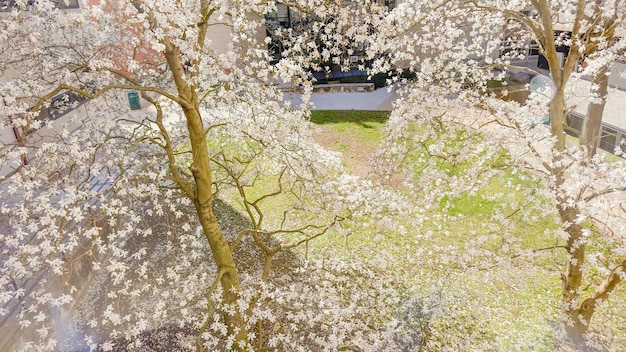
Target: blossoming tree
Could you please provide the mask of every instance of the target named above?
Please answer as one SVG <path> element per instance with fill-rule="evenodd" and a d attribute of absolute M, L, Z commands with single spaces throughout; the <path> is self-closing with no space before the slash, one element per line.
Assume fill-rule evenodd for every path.
<path fill-rule="evenodd" d="M 602 338 L 601 326 L 593 335 L 593 318 L 608 301 L 623 309 L 623 297 L 618 284 L 623 280 L 626 262 L 624 256 L 624 194 L 624 163 L 598 158 L 588 163 L 580 146 L 566 143 L 565 122 L 567 109 L 566 92 L 577 62 L 586 51 L 593 49 L 595 59 L 615 58 L 614 47 L 593 36 L 606 24 L 605 14 L 623 19 L 621 2 L 559 1 L 474 1 L 461 3 L 446 1 L 428 2 L 404 1 L 389 15 L 389 32 L 381 31 L 381 38 L 377 42 L 395 58 L 395 65 L 409 68 L 417 74 L 409 84 L 405 97 L 390 119 L 387 141 L 381 150 L 375 168 L 385 180 L 392 181 L 405 174 L 405 183 L 430 197 L 437 204 L 452 198 L 472 196 L 504 172 L 530 170 L 538 181 L 525 196 L 527 204 L 511 206 L 510 210 L 493 216 L 491 225 L 477 224 L 477 234 L 491 233 L 497 224 L 496 244 L 501 241 L 506 244 L 488 256 L 475 252 L 481 259 L 499 257 L 498 261 L 510 263 L 506 258 L 519 258 L 528 253 L 553 252 L 562 248 L 567 256 L 563 266 L 560 305 L 564 330 L 575 346 L 582 346 Z M 502 81 L 506 89 L 507 78 L 516 71 L 528 72 L 528 67 L 516 68 L 516 60 L 525 56 L 533 39 L 549 63 L 553 94 L 549 102 L 539 93 L 531 93 L 529 99 L 521 104 L 496 98 L 489 84 Z M 555 236 L 554 244 L 510 253 L 511 244 L 519 240 L 519 236 L 511 233 L 511 219 L 523 211 L 527 220 L 535 218 L 536 214 L 552 214 L 556 211 L 559 218 L 557 230 L 545 229 Z M 397 172 L 390 175 L 389 170 L 405 170 L 408 160 L 420 177 L 414 181 L 415 173 Z M 547 114 L 550 119 L 550 131 L 537 127 L 538 121 Z M 512 159 L 506 162 L 493 151 L 504 147 Z M 570 48 L 561 65 L 558 49 L 565 46 Z M 571 34 L 555 31 L 558 25 L 569 25 Z M 529 84 L 510 88 L 504 95 L 518 89 L 529 91 Z M 538 199 L 550 199 L 553 209 L 548 209 Z M 425 192 L 434 187 L 439 192 Z M 611 12 L 597 10 L 611 8 Z"/>
<path fill-rule="evenodd" d="M 347 345 L 378 350 L 393 346 L 380 335 L 398 298 L 379 271 L 330 260 L 323 266 L 303 266 L 302 258 L 288 251 L 365 212 L 372 216 L 378 211 L 371 204 L 387 204 L 389 195 L 354 178 L 343 176 L 337 155 L 321 148 L 310 137 L 306 86 L 301 104 L 291 103 L 280 88 L 297 87 L 307 76 L 305 68 L 316 60 L 331 60 L 341 49 L 365 38 L 382 7 L 370 2 L 293 1 L 280 3 L 324 23 L 290 34 L 289 56 L 271 66 L 264 26 L 265 16 L 277 10 L 275 1 L 138 1 L 92 1 L 82 10 L 59 9 L 55 1 L 16 2 L 0 16 L 3 119 L 18 134 L 20 142 L 3 144 L 2 161 L 15 167 L 13 175 L 2 183 L 2 265 L 0 275 L 4 347 L 45 350 L 76 348 L 76 343 L 103 350 L 134 349 L 161 341 L 161 348 L 196 349 L 336 349 Z M 58 120 L 46 117 L 42 111 L 61 113 Z M 324 44 L 308 39 L 324 37 Z"/>

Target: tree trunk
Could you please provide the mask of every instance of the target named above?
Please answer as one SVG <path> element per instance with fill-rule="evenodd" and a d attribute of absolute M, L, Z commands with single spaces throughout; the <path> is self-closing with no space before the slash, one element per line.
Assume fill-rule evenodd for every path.
<path fill-rule="evenodd" d="M 162 42 L 165 46 L 164 54 L 171 72 L 180 99 L 179 104 L 183 110 L 186 119 L 192 154 L 192 162 L 189 167 L 193 175 L 195 183 L 195 188 L 191 197 L 205 236 L 209 244 L 217 269 L 225 303 L 236 307 L 240 285 L 238 273 L 230 245 L 219 228 L 217 221 L 212 209 L 213 201 L 213 182 L 205 128 L 199 108 L 199 101 L 195 87 L 189 84 L 186 78 L 185 67 L 180 58 L 178 50 L 166 36 Z M 223 317 L 227 326 L 229 336 L 234 336 L 236 342 L 240 342 L 242 346 L 233 346 L 234 349 L 244 349 L 248 342 L 244 317 L 236 308 L 234 314 L 224 314 Z"/>
<path fill-rule="evenodd" d="M 204 127 L 200 113 L 197 108 L 184 110 L 191 142 L 193 160 L 190 166 L 196 184 L 194 204 L 206 238 L 210 246 L 220 277 L 220 283 L 222 287 L 225 302 L 236 306 L 239 288 L 239 277 L 230 245 L 219 228 L 217 221 L 212 208 L 213 199 L 212 178 L 207 144 Z M 224 314 L 224 318 L 228 328 L 229 335 L 235 336 L 235 340 L 247 345 L 247 336 L 244 319 L 240 312 L 235 309 L 235 315 Z"/>
<path fill-rule="evenodd" d="M 581 145 L 586 147 L 589 159 L 595 155 L 601 127 L 602 118 L 608 92 L 608 66 L 604 66 L 593 76 L 592 83 L 592 88 L 597 85 L 598 89 L 597 92 L 591 92 L 594 96 L 588 105 L 585 119 L 584 119 L 579 140 Z"/>
<path fill-rule="evenodd" d="M 584 335 L 587 331 L 590 320 L 595 308 L 595 301 L 592 299 L 591 305 L 588 298 L 581 306 L 578 306 L 579 294 L 582 284 L 583 274 L 582 269 L 585 258 L 585 245 L 581 226 L 576 223 L 576 218 L 579 212 L 574 208 L 560 208 L 559 211 L 562 222 L 567 224 L 571 224 L 566 230 L 569 235 L 566 245 L 566 249 L 568 253 L 568 261 L 566 271 L 562 276 L 562 300 L 563 312 L 570 321 L 565 324 L 565 329 L 572 342 L 578 346 L 582 346 L 584 342 Z"/>
<path fill-rule="evenodd" d="M 565 108 L 564 85 L 559 82 L 555 82 L 556 88 L 556 93 L 553 99 L 550 104 L 550 121 L 551 131 L 552 135 L 556 137 L 557 141 L 555 147 L 559 151 L 563 151 L 565 148 L 565 134 L 564 130 L 565 120 Z"/>
<path fill-rule="evenodd" d="M 573 324 L 566 324 L 565 328 L 567 335 L 575 346 L 584 351 L 585 349 L 585 344 L 584 335 L 587 333 L 591 319 L 596 307 L 596 301 L 592 298 L 587 298 L 578 308 L 569 310 L 566 315 L 572 320 Z"/>
<path fill-rule="evenodd" d="M 560 152 L 565 151 L 565 87 L 582 54 L 584 47 L 579 47 L 580 43 L 577 39 L 582 37 L 581 26 L 585 19 L 585 11 L 588 1 L 582 0 L 576 0 L 576 8 L 572 22 L 571 35 L 572 40 L 567 57 L 562 67 L 559 62 L 553 23 L 554 19 L 549 0 L 533 0 L 532 4 L 539 14 L 538 22 L 531 19 L 523 20 L 533 32 L 537 40 L 543 47 L 542 52 L 548 61 L 551 76 L 556 90 L 555 95 L 550 104 L 550 119 L 551 133 L 556 139 L 552 161 L 555 166 L 549 167 L 550 174 L 557 179 L 553 189 L 557 192 L 557 206 L 561 220 L 569 236 L 565 247 L 568 253 L 568 261 L 566 269 L 562 276 L 562 311 L 569 320 L 565 325 L 565 329 L 570 338 L 580 349 L 584 350 L 584 335 L 588 329 L 589 323 L 596 307 L 596 298 L 587 298 L 579 307 L 580 293 L 582 289 L 583 273 L 582 269 L 584 265 L 586 244 L 583 237 L 582 227 L 576 222 L 580 210 L 570 206 L 568 198 L 563 196 L 561 188 L 565 184 L 564 167 L 561 162 L 563 157 Z"/>

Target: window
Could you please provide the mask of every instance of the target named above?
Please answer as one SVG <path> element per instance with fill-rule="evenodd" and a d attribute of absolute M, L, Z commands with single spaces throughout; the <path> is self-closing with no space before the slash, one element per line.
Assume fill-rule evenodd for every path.
<path fill-rule="evenodd" d="M 84 102 L 85 102 L 85 98 L 81 95 L 72 91 L 67 91 L 52 98 L 50 104 L 47 109 L 47 117 L 51 120 L 56 119 L 68 112 L 74 109 Z"/>
<path fill-rule="evenodd" d="M 397 4 L 395 3 L 398 1 L 394 0 L 384 0 L 384 5 L 391 9 L 395 8 Z"/>
<path fill-rule="evenodd" d="M 271 38 L 271 42 L 268 44 L 268 48 L 270 55 L 272 58 L 272 63 L 276 63 L 281 59 L 283 50 L 284 50 L 281 40 L 275 35 L 277 30 L 289 28 L 293 28 L 292 17 L 292 12 L 290 8 L 281 4 L 277 4 L 277 10 L 266 15 L 266 35 Z"/>
<path fill-rule="evenodd" d="M 617 146 L 618 138 L 618 131 L 602 125 L 598 148 L 613 153 L 615 149 L 618 145 Z"/>
<path fill-rule="evenodd" d="M 42 107 L 36 119 L 41 121 L 41 126 L 45 125 L 49 122 L 57 119 L 69 112 L 75 109 L 87 101 L 87 99 L 77 93 L 71 91 L 67 91 L 52 98 L 49 105 Z M 29 134 L 35 131 L 35 129 L 31 129 L 28 133 Z"/>
<path fill-rule="evenodd" d="M 582 129 L 583 121 L 585 117 L 584 115 L 576 112 L 570 112 L 566 117 L 566 122 L 565 131 L 569 134 L 575 137 L 579 136 Z"/>

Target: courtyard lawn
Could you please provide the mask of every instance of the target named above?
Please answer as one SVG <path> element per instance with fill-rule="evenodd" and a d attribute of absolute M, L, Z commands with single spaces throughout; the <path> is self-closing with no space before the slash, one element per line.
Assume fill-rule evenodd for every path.
<path fill-rule="evenodd" d="M 391 213 L 376 221 L 366 216 L 343 223 L 340 230 L 330 232 L 296 249 L 302 257 L 315 258 L 340 257 L 349 260 L 357 258 L 393 258 L 385 268 L 403 290 L 408 301 L 417 296 L 423 302 L 427 324 L 419 329 L 427 331 L 432 350 L 450 350 L 465 345 L 467 350 L 540 351 L 556 351 L 558 347 L 554 336 L 559 316 L 560 276 L 566 262 L 564 252 L 558 248 L 559 240 L 550 234 L 560 226 L 556 214 L 536 209 L 555 209 L 538 198 L 536 208 L 521 209 L 528 203 L 527 192 L 542 185 L 526 174 L 504 169 L 498 176 L 491 178 L 477 189 L 454 196 L 446 196 L 426 208 L 419 194 L 408 194 L 412 198 L 420 220 L 405 219 Z M 316 130 L 314 137 L 324 147 L 341 153 L 346 171 L 366 178 L 370 159 L 380 143 L 388 112 L 352 111 L 312 111 L 311 120 Z M 280 196 L 271 198 L 269 209 L 282 209 L 303 200 Z M 262 192 L 277 188 L 276 179 L 261 179 L 252 187 Z M 499 166 L 508 164 L 508 156 L 504 151 L 495 157 Z M 472 160 L 454 166 L 454 174 L 462 174 Z M 281 214 L 266 213 L 266 221 L 281 219 Z M 446 161 L 429 166 L 449 170 Z M 507 220 L 494 226 L 494 215 Z M 421 172 L 412 172 L 416 182 L 421 176 Z M 606 324 L 612 325 L 610 316 Z M 418 160 L 409 156 L 406 160 Z"/>
<path fill-rule="evenodd" d="M 319 126 L 319 130 L 315 137 L 318 142 L 329 149 L 342 152 L 344 166 L 349 171 L 357 175 L 363 175 L 367 169 L 367 163 L 370 155 L 375 151 L 379 144 L 382 136 L 382 130 L 389 116 L 389 112 L 385 111 L 330 110 L 326 111 L 316 111 L 311 112 L 311 122 Z"/>
<path fill-rule="evenodd" d="M 365 227 L 355 223 L 353 228 L 318 239 L 309 245 L 309 252 L 319 255 L 373 256 L 383 252 L 400 259 L 392 269 L 407 288 L 407 295 L 431 296 L 438 291 L 446 305 L 438 307 L 440 315 L 434 314 L 430 320 L 433 342 L 443 350 L 460 342 L 438 340 L 443 336 L 458 334 L 458 339 L 466 339 L 470 349 L 481 350 L 505 349 L 523 351 L 549 351 L 554 349 L 553 325 L 558 313 L 557 305 L 560 292 L 559 270 L 563 267 L 564 255 L 557 250 L 549 250 L 519 258 L 511 250 L 510 259 L 501 264 L 493 254 L 506 258 L 507 237 L 514 238 L 509 244 L 531 252 L 535 248 L 554 246 L 554 238 L 545 235 L 546 229 L 555 229 L 559 224 L 553 214 L 532 213 L 511 218 L 512 228 L 487 230 L 482 225 L 490 222 L 493 215 L 499 211 L 505 212 L 500 203 L 524 203 L 524 187 L 536 187 L 537 185 L 506 171 L 503 178 L 495 178 L 484 187 L 476 192 L 459 197 L 442 199 L 441 204 L 425 212 L 423 224 L 417 229 L 413 223 L 399 224 L 393 229 L 371 224 Z M 316 137 L 321 144 L 331 149 L 342 152 L 346 168 L 356 174 L 365 175 L 369 158 L 380 142 L 387 113 L 364 111 L 313 111 L 310 120 L 323 130 Z M 505 184 L 521 184 L 519 191 L 511 191 Z M 417 208 L 420 200 L 418 195 L 415 200 Z"/>

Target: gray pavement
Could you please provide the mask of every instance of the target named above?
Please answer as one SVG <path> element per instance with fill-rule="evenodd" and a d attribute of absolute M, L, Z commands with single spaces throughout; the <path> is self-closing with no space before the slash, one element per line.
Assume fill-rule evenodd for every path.
<path fill-rule="evenodd" d="M 398 96 L 394 89 L 381 88 L 371 92 L 345 93 L 313 93 L 311 99 L 315 106 L 315 110 L 349 110 L 353 109 L 364 110 L 392 110 L 392 103 Z"/>
<path fill-rule="evenodd" d="M 314 110 L 363 110 L 386 111 L 391 111 L 393 108 L 392 104 L 399 96 L 395 89 L 386 87 L 370 92 L 340 93 L 312 93 L 311 100 L 314 105 Z M 301 102 L 299 94 L 294 92 L 286 93 L 286 98 L 295 103 Z"/>

